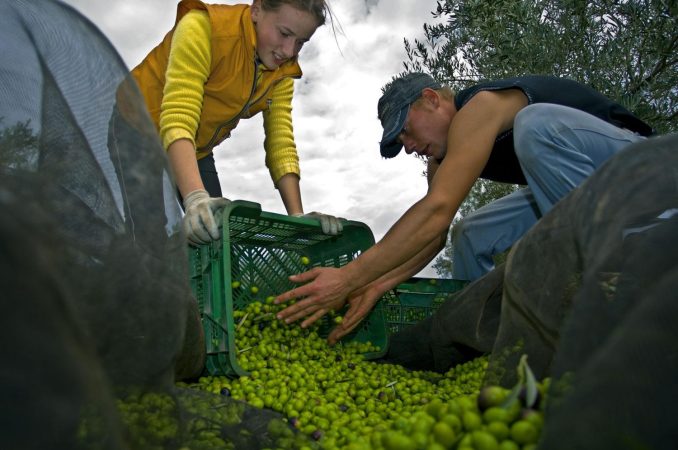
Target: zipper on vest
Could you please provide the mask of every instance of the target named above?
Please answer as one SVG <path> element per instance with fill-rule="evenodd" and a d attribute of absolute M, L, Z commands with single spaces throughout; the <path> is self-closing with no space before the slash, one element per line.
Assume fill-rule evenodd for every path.
<path fill-rule="evenodd" d="M 218 126 L 208 144 L 196 150 L 203 151 L 207 149 L 212 149 L 214 145 L 220 130 L 226 126 L 231 124 L 235 121 L 239 119 L 246 110 L 250 107 L 252 103 L 251 101 L 253 96 L 256 89 L 257 81 L 257 73 L 259 64 L 255 56 L 254 65 L 254 78 L 251 89 L 248 99 L 242 109 L 233 117 L 227 121 L 222 123 Z M 224 139 L 228 138 L 230 135 L 230 131 L 229 133 Z"/>
<path fill-rule="evenodd" d="M 262 95 L 248 105 L 249 106 L 258 102 L 265 96 L 266 96 L 275 83 L 279 82 L 283 77 L 279 78 L 281 79 L 273 80 L 267 89 L 262 94 Z M 272 99 L 267 99 L 266 103 L 268 108 L 269 108 L 272 103 Z"/>

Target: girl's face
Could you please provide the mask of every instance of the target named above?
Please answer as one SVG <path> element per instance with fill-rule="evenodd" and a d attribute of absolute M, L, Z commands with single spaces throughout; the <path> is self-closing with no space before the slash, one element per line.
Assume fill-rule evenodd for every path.
<path fill-rule="evenodd" d="M 287 4 L 282 4 L 279 9 L 266 11 L 262 9 L 260 0 L 255 0 L 251 8 L 251 13 L 257 36 L 257 55 L 266 68 L 274 70 L 287 61 L 297 56 L 303 46 L 311 37 L 319 25 L 317 20 L 311 13 L 299 10 Z"/>

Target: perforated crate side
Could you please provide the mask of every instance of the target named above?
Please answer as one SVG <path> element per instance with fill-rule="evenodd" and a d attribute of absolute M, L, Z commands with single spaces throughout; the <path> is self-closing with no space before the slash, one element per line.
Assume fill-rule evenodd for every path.
<path fill-rule="evenodd" d="M 233 316 L 233 312 L 243 308 L 253 301 L 265 302 L 267 297 L 277 295 L 294 287 L 288 278 L 290 274 L 302 272 L 314 266 L 341 267 L 356 258 L 360 253 L 375 244 L 371 230 L 363 223 L 351 221 L 344 223 L 344 231 L 338 236 L 323 235 L 317 220 L 290 217 L 261 211 L 260 205 L 251 202 L 235 201 L 225 209 L 221 219 L 223 234 L 222 242 L 200 247 L 200 264 L 195 263 L 195 280 L 192 280 L 201 308 L 208 349 L 208 371 L 213 374 L 240 376 L 247 374 L 237 362 Z M 387 343 L 387 333 L 382 308 L 378 307 L 353 333 L 344 340 L 370 341 L 382 348 L 381 352 L 365 355 L 366 359 L 377 357 L 384 353 Z M 327 320 L 320 328 L 326 337 L 332 327 Z M 311 260 L 309 265 L 302 264 L 302 256 Z M 210 253 L 209 261 L 205 261 L 204 252 Z M 232 282 L 237 282 L 238 287 L 232 288 Z"/>
<path fill-rule="evenodd" d="M 453 297 L 469 283 L 465 281 L 450 279 L 422 278 L 415 277 L 402 283 L 391 291 L 385 294 L 380 303 L 383 305 L 387 332 L 391 335 L 405 328 L 431 316 L 436 309 L 446 300 Z"/>

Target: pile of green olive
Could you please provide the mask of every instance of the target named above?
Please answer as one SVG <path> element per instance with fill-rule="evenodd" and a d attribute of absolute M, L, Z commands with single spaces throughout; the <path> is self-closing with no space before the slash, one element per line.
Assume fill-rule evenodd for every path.
<path fill-rule="evenodd" d="M 487 365 L 487 357 L 480 357 L 455 367 L 443 374 L 423 371 L 409 371 L 400 366 L 368 361 L 361 354 L 377 350 L 370 343 L 346 342 L 330 347 L 319 334 L 317 325 L 304 329 L 295 324 L 287 325 L 275 319 L 275 314 L 280 308 L 269 298 L 264 301 L 254 301 L 234 314 L 237 361 L 251 376 L 234 379 L 220 376 L 201 377 L 197 383 L 183 386 L 242 401 L 255 407 L 276 411 L 285 416 L 289 424 L 324 449 L 387 449 L 530 450 L 536 446 L 543 422 L 543 406 L 546 383 L 539 383 L 540 400 L 528 407 L 520 397 L 511 400 L 510 390 L 495 386 L 481 387 Z"/>

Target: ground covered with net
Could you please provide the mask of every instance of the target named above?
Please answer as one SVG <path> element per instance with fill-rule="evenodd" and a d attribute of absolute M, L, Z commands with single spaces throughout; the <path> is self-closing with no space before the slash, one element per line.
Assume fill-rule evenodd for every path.
<path fill-rule="evenodd" d="M 672 379 L 678 368 L 677 294 L 678 284 L 678 135 L 658 136 L 630 146 L 606 164 L 560 203 L 514 246 L 504 264 L 470 285 L 453 300 L 445 303 L 432 317 L 393 336 L 386 359 L 412 368 L 442 370 L 486 352 L 491 354 L 485 383 L 510 386 L 518 380 L 514 368 L 525 354 L 536 377 L 552 379 L 541 449 L 582 448 L 609 449 L 636 448 L 669 449 L 678 446 L 678 438 L 671 410 L 678 397 L 678 385 Z"/>
<path fill-rule="evenodd" d="M 5 413 L 0 424 L 0 449 L 89 448 L 115 449 L 132 448 L 270 448 L 287 446 L 291 431 L 278 414 L 214 395 L 175 386 L 175 379 L 200 374 L 205 356 L 197 307 L 188 283 L 186 241 L 180 232 L 181 214 L 163 150 L 138 91 L 120 57 L 97 28 L 71 8 L 55 1 L 10 1 L 0 2 L 0 171 L 1 290 L 2 294 L 0 397 Z M 220 423 L 218 433 L 213 432 L 212 423 Z"/>
<path fill-rule="evenodd" d="M 251 304 L 258 311 L 237 311 L 237 358 L 251 376 L 232 379 L 204 372 L 205 346 L 197 303 L 190 289 L 185 238 L 180 231 L 181 213 L 164 152 L 139 94 L 118 54 L 97 28 L 68 6 L 49 0 L 11 0 L 0 3 L 0 208 L 0 286 L 1 298 L 0 397 L 5 413 L 0 424 L 0 449 L 265 449 L 272 448 L 427 449 L 674 449 L 678 440 L 671 411 L 678 399 L 678 385 L 673 381 L 678 365 L 676 293 L 678 289 L 678 139 L 674 136 L 653 138 L 623 151 L 555 208 L 513 248 L 505 264 L 468 287 L 429 318 L 394 335 L 384 361 L 367 362 L 360 355 L 371 349 L 347 344 L 329 348 L 316 330 L 282 326 L 274 318 L 274 304 Z"/>

